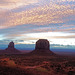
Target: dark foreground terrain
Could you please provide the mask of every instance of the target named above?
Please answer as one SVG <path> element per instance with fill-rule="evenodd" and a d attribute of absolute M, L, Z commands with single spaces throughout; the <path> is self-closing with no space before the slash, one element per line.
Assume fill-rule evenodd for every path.
<path fill-rule="evenodd" d="M 0 75 L 75 75 L 75 57 L 72 57 L 68 56 L 70 57 L 60 56 L 35 56 L 37 55 L 31 56 L 27 56 L 24 54 L 19 54 L 15 55 L 0 55 Z"/>

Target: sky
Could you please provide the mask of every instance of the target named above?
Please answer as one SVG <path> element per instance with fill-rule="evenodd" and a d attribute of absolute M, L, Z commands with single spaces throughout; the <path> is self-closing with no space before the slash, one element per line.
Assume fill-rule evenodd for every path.
<path fill-rule="evenodd" d="M 54 44 L 75 46 L 75 0 L 0 0 L 0 46 L 3 45 L 7 44 L 11 41 L 14 41 L 16 45 L 17 44 L 35 44 L 35 42 L 39 39 L 48 39 L 50 43 L 50 44 Z"/>

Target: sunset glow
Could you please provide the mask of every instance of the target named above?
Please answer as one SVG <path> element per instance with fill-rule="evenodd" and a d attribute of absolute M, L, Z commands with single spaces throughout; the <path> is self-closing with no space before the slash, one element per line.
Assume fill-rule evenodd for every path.
<path fill-rule="evenodd" d="M 1 43 L 0 44 L 7 44 L 10 42 L 8 41 L 13 41 L 17 44 L 35 44 L 35 42 L 39 39 L 47 39 L 49 40 L 51 44 L 68 45 L 75 45 L 75 0 L 0 0 L 0 39 Z"/>

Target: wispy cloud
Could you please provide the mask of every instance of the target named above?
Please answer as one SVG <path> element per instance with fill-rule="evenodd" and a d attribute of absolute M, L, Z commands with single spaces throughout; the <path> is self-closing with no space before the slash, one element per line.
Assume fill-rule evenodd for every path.
<path fill-rule="evenodd" d="M 8 10 L 12 9 L 17 8 L 19 7 L 28 5 L 33 4 L 38 2 L 38 0 L 0 0 L 0 8 L 3 9 L 10 9 Z"/>
<path fill-rule="evenodd" d="M 25 44 L 25 41 L 31 40 L 35 40 L 34 41 L 40 38 L 55 39 L 55 38 L 57 39 L 59 38 L 63 39 L 67 39 L 65 38 L 71 39 L 75 38 L 75 34 L 71 35 L 73 34 L 71 33 L 75 33 L 75 17 L 74 19 L 75 15 L 75 8 L 74 10 L 75 4 L 74 6 L 75 1 L 73 0 L 0 0 L 0 33 L 1 37 L 0 35 L 0 40 L 8 39 L 17 40 L 15 39 L 21 40 L 23 39 Z M 66 35 L 60 32 L 65 32 L 66 34 L 69 33 L 69 35 L 67 36 L 63 36 Z M 61 33 L 61 36 L 55 36 L 55 34 L 60 35 Z M 59 32 L 60 34 L 58 34 L 56 32 Z M 50 35 L 50 36 L 47 36 L 47 34 Z M 51 34 L 51 31 L 53 33 Z M 53 34 L 54 36 L 51 36 Z M 50 34 L 47 33 L 49 33 L 50 31 Z M 33 36 L 34 34 L 34 38 Z M 45 37 L 42 37 L 43 36 Z"/>
<path fill-rule="evenodd" d="M 53 3 L 49 3 L 51 4 L 41 6 L 39 7 L 33 8 L 29 10 L 24 11 L 15 13 L 11 11 L 7 13 L 4 13 L 8 16 L 5 17 L 6 19 L 5 18 L 6 22 L 2 23 L 1 27 L 0 28 L 12 27 L 13 26 L 24 24 L 34 24 L 35 26 L 35 24 L 39 25 L 43 25 L 53 23 L 63 23 L 67 21 L 69 21 L 69 19 L 68 18 L 64 19 L 63 18 L 65 17 L 69 17 L 71 15 L 75 15 L 74 10 L 70 8 L 74 7 L 74 5 L 61 5 Z M 4 14 L 3 18 L 5 16 Z"/>

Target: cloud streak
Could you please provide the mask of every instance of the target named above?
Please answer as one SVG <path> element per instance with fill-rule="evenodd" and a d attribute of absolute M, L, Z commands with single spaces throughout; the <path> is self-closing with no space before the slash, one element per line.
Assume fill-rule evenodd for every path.
<path fill-rule="evenodd" d="M 1 36 L 0 36 L 0 40 L 5 40 L 6 39 L 7 40 L 7 39 L 10 39 L 10 40 L 17 40 L 18 39 L 18 40 L 22 40 L 23 39 L 25 44 L 25 41 L 32 40 L 28 42 L 30 42 L 34 40 L 34 41 L 40 38 L 47 38 L 47 39 L 60 39 L 61 38 L 61 39 L 65 39 L 68 38 L 68 39 L 72 39 L 75 38 L 75 36 L 74 35 L 75 35 L 75 18 L 74 18 L 75 17 L 75 13 L 74 12 L 75 12 L 75 8 L 74 7 L 75 7 L 74 3 L 75 3 L 75 1 L 74 0 L 0 0 L 0 34 Z M 68 36 L 64 36 L 65 34 L 63 35 L 63 32 L 65 32 L 66 34 L 69 33 L 69 35 Z M 50 36 L 48 36 L 49 35 L 48 33 L 50 32 L 51 35 Z M 55 32 L 58 36 L 55 36 Z M 42 37 L 43 35 L 46 35 L 44 37 Z M 57 34 L 59 32 L 60 34 Z M 51 36 L 53 34 L 54 36 Z M 53 33 L 51 34 L 51 32 Z M 61 36 L 59 36 L 61 34 Z M 35 36 L 33 37 L 33 35 Z M 40 35 L 42 35 L 41 37 Z M 37 36 L 37 35 L 39 35 Z M 74 34 L 73 33 L 74 33 Z M 36 34 L 36 35 L 35 35 Z M 48 34 L 48 35 L 47 34 Z M 73 34 L 73 35 L 72 34 Z M 37 36 L 37 37 L 36 37 Z M 39 37 L 38 37 L 39 36 Z M 35 37 L 35 38 L 34 38 Z M 53 41 L 53 40 L 52 41 Z"/>
<path fill-rule="evenodd" d="M 3 9 L 10 9 L 8 10 L 12 9 L 17 8 L 19 7 L 28 5 L 33 4 L 38 2 L 38 0 L 0 0 L 0 8 Z"/>

